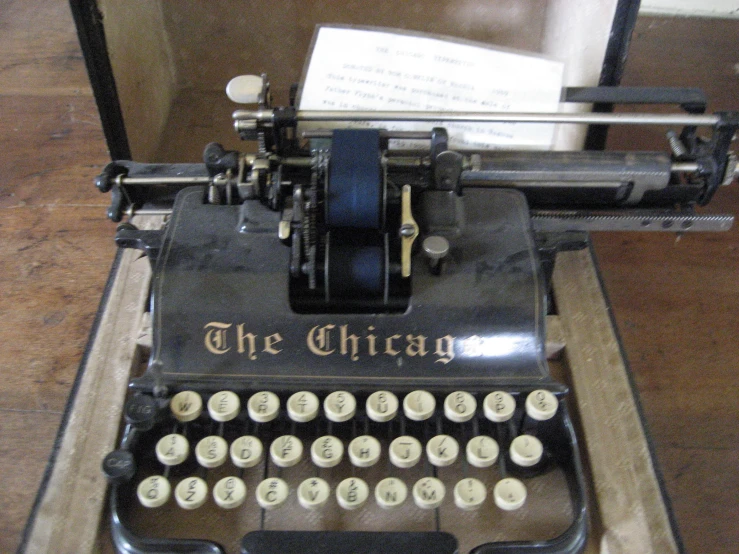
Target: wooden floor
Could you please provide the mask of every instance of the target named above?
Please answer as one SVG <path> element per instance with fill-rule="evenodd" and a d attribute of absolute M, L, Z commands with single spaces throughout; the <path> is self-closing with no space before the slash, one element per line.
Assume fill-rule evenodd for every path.
<path fill-rule="evenodd" d="M 108 160 L 97 111 L 90 91 L 67 3 L 61 0 L 0 0 L 0 291 L 0 491 L 0 553 L 16 549 L 46 465 L 114 254 L 114 225 L 105 218 L 106 197 L 95 191 L 91 180 Z M 690 552 L 727 552 L 739 549 L 739 383 L 736 372 L 739 361 L 739 227 L 727 234 L 676 237 L 669 235 L 603 234 L 593 237 L 600 264 L 686 547 Z M 624 84 L 702 86 L 710 93 L 714 109 L 738 109 L 739 61 L 739 22 L 671 19 L 643 19 L 636 31 Z M 663 140 L 656 134 L 612 135 L 612 147 L 662 148 Z M 739 185 L 721 191 L 710 210 L 739 212 Z"/>

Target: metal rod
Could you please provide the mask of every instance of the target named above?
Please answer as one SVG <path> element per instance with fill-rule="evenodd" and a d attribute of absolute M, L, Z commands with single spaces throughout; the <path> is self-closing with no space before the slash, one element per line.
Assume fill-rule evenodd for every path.
<path fill-rule="evenodd" d="M 152 185 L 189 185 L 210 184 L 213 179 L 209 177 L 120 177 L 120 184 L 145 186 Z M 424 156 L 396 156 L 383 158 L 384 163 L 389 167 L 419 167 L 428 164 L 424 160 Z M 304 167 L 310 167 L 312 162 L 310 157 L 289 157 L 276 160 L 287 166 Z M 671 165 L 670 172 L 675 173 L 683 172 L 688 173 L 698 171 L 698 164 L 694 162 L 678 162 Z M 489 185 L 497 187 L 497 179 Z M 511 175 L 509 179 L 516 180 L 515 175 Z"/>
<path fill-rule="evenodd" d="M 547 123 L 656 125 L 681 126 L 685 125 L 698 126 L 714 126 L 721 120 L 718 115 L 618 113 L 513 113 L 463 112 L 422 112 L 400 111 L 311 111 L 299 110 L 295 112 L 295 121 L 425 121 L 522 123 Z M 273 118 L 273 112 L 269 110 L 237 110 L 232 114 L 235 120 L 256 120 L 269 123 Z"/>
<path fill-rule="evenodd" d="M 432 133 L 427 131 L 385 131 L 380 134 L 385 137 L 392 139 L 423 140 L 430 140 L 432 137 Z M 333 134 L 333 130 L 327 129 L 317 129 L 302 132 L 301 134 L 302 138 L 312 139 L 315 138 L 332 138 Z"/>
<path fill-rule="evenodd" d="M 677 162 L 672 164 L 671 169 L 672 173 L 683 172 L 689 173 L 691 172 L 695 172 L 699 170 L 697 162 Z"/>
<path fill-rule="evenodd" d="M 129 217 L 132 217 L 137 215 L 158 216 L 167 216 L 172 214 L 172 209 L 141 208 L 131 208 L 126 212 Z"/>
<path fill-rule="evenodd" d="M 125 185 L 150 185 L 165 184 L 169 185 L 188 184 L 208 184 L 212 181 L 211 177 L 202 176 L 200 177 L 121 177 L 121 183 Z"/>

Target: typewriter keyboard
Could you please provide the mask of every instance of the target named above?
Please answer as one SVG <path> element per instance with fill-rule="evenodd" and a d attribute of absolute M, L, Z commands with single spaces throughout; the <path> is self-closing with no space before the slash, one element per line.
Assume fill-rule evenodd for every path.
<path fill-rule="evenodd" d="M 142 393 L 132 396 L 125 407 L 127 426 L 120 449 L 111 453 L 102 464 L 109 479 L 119 486 L 126 525 L 139 536 L 207 539 L 221 543 L 230 552 L 238 552 L 242 536 L 253 530 L 401 531 L 448 531 L 458 538 L 461 553 L 486 542 L 551 539 L 563 533 L 573 521 L 574 506 L 567 474 L 559 460 L 568 447 L 560 399 L 545 388 L 531 391 L 433 392 L 418 390 L 402 394 L 380 389 L 362 394 L 345 391 L 277 393 L 268 390 L 239 394 L 227 390 L 208 395 L 185 389 L 165 401 Z M 120 459 L 133 456 L 133 463 L 123 471 Z"/>

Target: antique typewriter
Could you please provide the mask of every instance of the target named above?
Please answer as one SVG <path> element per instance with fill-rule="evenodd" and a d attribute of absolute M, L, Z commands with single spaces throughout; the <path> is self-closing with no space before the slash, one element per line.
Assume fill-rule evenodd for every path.
<path fill-rule="evenodd" d="M 624 113 L 501 114 L 373 112 L 310 112 L 270 106 L 269 83 L 264 75 L 234 81 L 235 96 L 258 107 L 234 112 L 235 128 L 243 140 L 256 141 L 256 154 L 241 154 L 210 143 L 201 164 L 111 163 L 95 182 L 100 191 L 113 193 L 109 216 L 114 222 L 137 213 L 167 213 L 163 229 L 141 231 L 128 221 L 118 226 L 116 243 L 145 251 L 153 268 L 150 302 L 152 345 L 145 371 L 131 381 L 120 446 L 102 461 L 110 486 L 110 526 L 114 545 L 120 553 L 422 552 L 426 554 L 583 551 L 587 535 L 586 488 L 575 434 L 568 412 L 567 387 L 551 378 L 544 350 L 549 281 L 557 250 L 585 247 L 589 230 L 725 230 L 733 218 L 694 212 L 736 175 L 736 160 L 728 149 L 739 124 L 737 113 L 704 114 L 705 99 L 694 89 L 565 89 L 563 101 L 678 104 L 685 112 L 656 115 Z M 682 128 L 668 137 L 672 152 L 452 151 L 443 126 L 428 132 L 390 132 L 366 126 L 367 122 L 396 120 L 529 122 L 654 125 Z M 300 131 L 299 123 L 349 121 L 349 128 Z M 426 141 L 424 151 L 387 148 L 396 138 Z"/>

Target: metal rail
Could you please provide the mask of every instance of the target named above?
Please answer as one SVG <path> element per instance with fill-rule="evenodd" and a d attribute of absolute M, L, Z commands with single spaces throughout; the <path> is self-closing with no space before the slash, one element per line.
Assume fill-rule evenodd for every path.
<path fill-rule="evenodd" d="M 368 111 L 314 111 L 296 110 L 295 121 L 312 122 L 337 121 L 404 121 L 433 122 L 437 121 L 458 122 L 521 123 L 560 123 L 583 124 L 624 125 L 709 126 L 716 125 L 721 119 L 716 115 L 623 113 L 513 113 L 457 112 Z M 257 121 L 265 123 L 273 120 L 274 114 L 273 110 L 236 110 L 233 114 L 234 121 Z"/>

